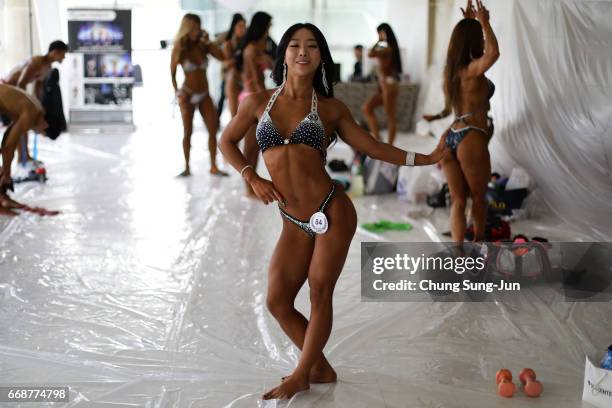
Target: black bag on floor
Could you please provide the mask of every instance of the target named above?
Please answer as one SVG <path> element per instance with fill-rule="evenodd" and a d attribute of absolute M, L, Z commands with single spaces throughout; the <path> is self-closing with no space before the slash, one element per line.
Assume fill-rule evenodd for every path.
<path fill-rule="evenodd" d="M 494 212 L 488 211 L 487 216 L 485 230 L 485 237 L 486 241 L 492 241 L 490 242 L 509 240 L 511 236 L 511 228 L 509 223 L 502 220 L 500 215 Z M 471 223 L 466 230 L 465 234 L 465 238 L 470 241 L 474 239 L 474 227 Z"/>
<path fill-rule="evenodd" d="M 493 211 L 505 215 L 512 215 L 512 210 L 521 208 L 523 202 L 528 194 L 528 190 L 525 188 L 499 191 L 489 187 L 487 190 L 486 195 L 489 211 Z"/>
<path fill-rule="evenodd" d="M 450 204 L 450 198 L 446 199 L 450 196 L 448 185 L 447 183 L 444 183 L 440 191 L 427 197 L 427 204 L 431 207 L 436 208 L 445 207 Z"/>
<path fill-rule="evenodd" d="M 67 128 L 66 121 L 63 110 L 63 106 L 61 93 L 59 85 L 59 71 L 55 68 L 53 68 L 45 80 L 44 84 L 42 100 L 42 105 L 45 110 L 45 119 L 49 125 L 45 132 L 48 137 L 54 140 Z"/>
<path fill-rule="evenodd" d="M 334 172 L 346 172 L 350 170 L 350 169 L 344 161 L 337 159 L 333 159 L 335 160 L 331 160 L 328 164 L 329 169 Z"/>
<path fill-rule="evenodd" d="M 365 187 L 365 194 L 386 194 L 395 192 L 396 190 L 399 168 L 399 166 L 389 163 L 373 159 L 366 157 L 363 167 L 363 175 Z"/>

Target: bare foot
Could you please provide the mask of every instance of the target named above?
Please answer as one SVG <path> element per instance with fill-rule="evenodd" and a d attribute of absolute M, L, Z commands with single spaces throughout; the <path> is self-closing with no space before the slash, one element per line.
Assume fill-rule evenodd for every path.
<path fill-rule="evenodd" d="M 16 201 L 12 199 L 7 195 L 0 195 L 0 206 L 6 209 L 23 209 L 27 207 L 27 206 Z"/>
<path fill-rule="evenodd" d="M 210 171 L 211 174 L 217 176 L 221 176 L 226 177 L 230 175 L 226 172 L 221 170 L 216 167 L 212 167 Z"/>
<path fill-rule="evenodd" d="M 10 209 L 6 208 L 0 206 L 0 215 L 8 216 L 12 217 L 18 215 L 18 213 Z"/>
<path fill-rule="evenodd" d="M 23 208 L 25 212 L 26 211 L 31 212 L 37 214 L 41 216 L 55 216 L 61 213 L 59 212 L 61 211 L 53 210 L 49 210 L 45 208 L 39 207 L 32 207 L 26 206 Z"/>
<path fill-rule="evenodd" d="M 190 171 L 191 170 L 187 169 L 185 170 L 181 173 L 176 176 L 177 178 L 186 177 L 192 176 L 191 175 Z"/>
<path fill-rule="evenodd" d="M 332 383 L 337 381 L 337 375 L 335 371 L 326 359 L 324 363 L 315 365 L 311 369 L 309 377 L 309 381 L 311 384 L 315 384 Z M 282 377 L 282 381 L 284 381 L 291 376 Z"/>
<path fill-rule="evenodd" d="M 1 210 L 0 214 L 7 215 L 17 215 L 17 213 L 11 210 L 16 209 L 34 213 L 43 216 L 54 216 L 60 214 L 60 211 L 50 210 L 40 207 L 32 207 L 18 202 L 12 199 L 7 195 L 0 195 L 0 208 Z"/>
<path fill-rule="evenodd" d="M 325 383 L 332 383 L 337 381 L 337 375 L 334 369 L 327 362 L 327 367 L 317 368 L 319 367 L 312 367 L 310 374 L 310 383 L 318 384 Z"/>
<path fill-rule="evenodd" d="M 291 375 L 284 381 L 278 386 L 270 390 L 264 394 L 262 398 L 265 400 L 276 399 L 289 399 L 293 397 L 296 393 L 310 389 L 307 378 L 303 380 L 295 377 L 295 375 Z"/>

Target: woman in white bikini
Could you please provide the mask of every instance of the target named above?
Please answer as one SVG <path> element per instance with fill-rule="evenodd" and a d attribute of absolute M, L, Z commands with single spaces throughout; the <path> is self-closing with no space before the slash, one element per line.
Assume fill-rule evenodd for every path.
<path fill-rule="evenodd" d="M 225 172 L 218 169 L 216 161 L 217 145 L 216 135 L 218 128 L 218 116 L 210 96 L 206 72 L 208 61 L 208 53 L 220 60 L 224 59 L 224 53 L 209 40 L 208 34 L 202 30 L 199 16 L 189 13 L 183 17 L 178 33 L 175 38 L 171 61 L 171 74 L 172 84 L 178 99 L 182 117 L 184 130 L 183 149 L 185 161 L 185 170 L 178 176 L 190 176 L 190 160 L 191 138 L 193 127 L 193 119 L 196 107 L 202 116 L 209 135 L 208 143 L 211 163 L 210 174 L 228 176 Z M 177 84 L 176 75 L 178 65 L 182 66 L 185 76 L 183 84 L 179 89 Z"/>

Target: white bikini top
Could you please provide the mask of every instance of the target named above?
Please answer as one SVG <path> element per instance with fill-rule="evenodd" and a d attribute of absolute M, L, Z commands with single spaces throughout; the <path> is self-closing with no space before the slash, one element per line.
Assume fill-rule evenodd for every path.
<path fill-rule="evenodd" d="M 185 73 L 189 73 L 194 71 L 198 69 L 206 70 L 208 65 L 208 59 L 204 58 L 203 62 L 199 65 L 197 65 L 188 59 L 187 59 L 181 64 Z"/>

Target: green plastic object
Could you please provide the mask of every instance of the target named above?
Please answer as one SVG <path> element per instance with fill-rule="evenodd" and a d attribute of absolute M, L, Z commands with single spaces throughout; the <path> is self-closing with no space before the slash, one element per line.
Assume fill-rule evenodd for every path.
<path fill-rule="evenodd" d="M 412 225 L 408 223 L 394 222 L 386 220 L 381 220 L 374 223 L 368 223 L 362 224 L 362 228 L 366 229 L 366 230 L 371 232 L 380 233 L 391 230 L 408 232 L 413 229 Z"/>

